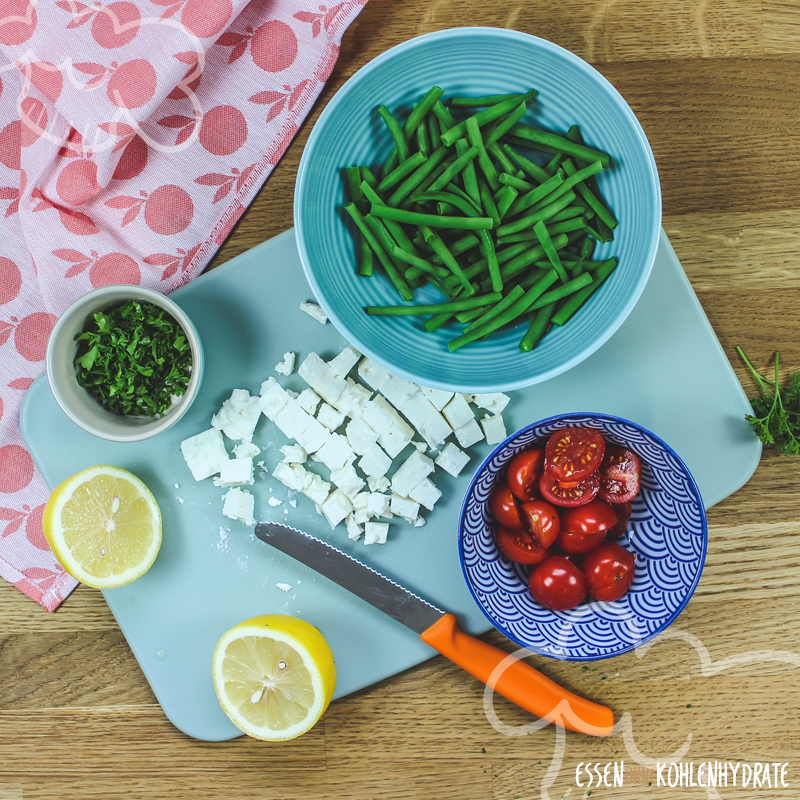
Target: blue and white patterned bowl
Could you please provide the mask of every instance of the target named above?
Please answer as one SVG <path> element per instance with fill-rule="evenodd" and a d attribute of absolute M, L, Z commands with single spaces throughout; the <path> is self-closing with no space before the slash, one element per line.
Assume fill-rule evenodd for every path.
<path fill-rule="evenodd" d="M 534 423 L 513 434 L 486 459 L 474 477 L 463 504 L 460 525 L 459 551 L 463 572 L 475 601 L 493 625 L 510 639 L 534 652 L 562 660 L 597 660 L 625 653 L 644 643 L 671 624 L 687 604 L 700 579 L 707 550 L 707 528 L 705 512 L 700 493 L 686 465 L 668 445 L 651 432 L 634 422 L 604 414 L 572 413 Z M 495 487 L 502 481 L 506 465 L 519 452 L 546 441 L 553 431 L 578 426 L 599 429 L 607 442 L 630 448 L 642 461 L 641 492 L 632 502 L 633 511 L 627 534 L 619 543 L 636 554 L 635 578 L 629 592 L 617 602 L 602 602 L 591 600 L 569 611 L 552 611 L 541 606 L 528 592 L 528 568 L 509 561 L 496 547 L 488 501 Z"/>

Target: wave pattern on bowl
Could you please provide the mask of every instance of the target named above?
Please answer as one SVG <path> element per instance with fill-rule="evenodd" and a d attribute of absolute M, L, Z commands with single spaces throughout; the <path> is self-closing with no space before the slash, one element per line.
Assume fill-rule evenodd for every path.
<path fill-rule="evenodd" d="M 516 434 L 485 461 L 463 505 L 460 545 L 464 572 L 474 597 L 494 626 L 518 643 L 544 655 L 566 660 L 591 660 L 620 654 L 636 647 L 667 626 L 681 611 L 699 581 L 706 552 L 706 523 L 701 498 L 683 463 L 655 435 L 616 418 L 597 415 L 569 415 L 537 424 Z M 545 440 L 558 429 L 577 426 L 599 428 L 607 442 L 632 448 L 642 460 L 642 491 L 634 500 L 628 536 L 618 542 L 637 553 L 635 577 L 629 592 L 617 602 L 591 601 L 567 612 L 554 612 L 539 605 L 528 592 L 526 568 L 508 561 L 496 548 L 487 503 L 505 466 L 517 453 Z"/>

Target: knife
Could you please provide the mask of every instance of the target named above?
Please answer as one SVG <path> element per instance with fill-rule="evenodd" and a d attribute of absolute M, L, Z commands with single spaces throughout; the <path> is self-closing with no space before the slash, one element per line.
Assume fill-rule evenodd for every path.
<path fill-rule="evenodd" d="M 460 631 L 454 614 L 442 611 L 373 569 L 326 542 L 289 526 L 277 523 L 263 522 L 256 525 L 255 533 L 258 538 L 331 580 L 417 633 L 424 642 L 503 696 L 538 717 L 560 724 L 573 731 L 601 736 L 611 734 L 614 722 L 612 710 L 579 697 L 564 689 L 523 661 L 515 660 L 493 680 L 493 672 L 510 654 Z"/>

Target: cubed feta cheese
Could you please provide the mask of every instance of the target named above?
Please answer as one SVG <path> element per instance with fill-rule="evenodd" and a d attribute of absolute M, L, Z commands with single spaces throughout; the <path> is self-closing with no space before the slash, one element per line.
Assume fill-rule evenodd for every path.
<path fill-rule="evenodd" d="M 354 468 L 350 465 L 346 465 L 341 468 L 331 472 L 331 482 L 340 489 L 352 500 L 365 487 L 365 481 L 359 477 Z"/>
<path fill-rule="evenodd" d="M 244 442 L 234 447 L 233 453 L 237 459 L 246 458 L 253 458 L 261 453 L 261 451 L 259 447 L 251 442 Z"/>
<path fill-rule="evenodd" d="M 330 491 L 331 485 L 315 473 L 307 472 L 307 476 L 311 479 L 306 481 L 305 487 L 301 490 L 303 494 L 311 499 L 315 504 L 320 505 L 326 501 Z"/>
<path fill-rule="evenodd" d="M 326 365 L 325 372 L 314 387 L 315 391 L 328 403 L 335 406 L 339 398 L 347 385 L 346 379 L 337 376 L 331 368 Z"/>
<path fill-rule="evenodd" d="M 215 486 L 226 488 L 245 485 L 253 485 L 254 481 L 253 472 L 253 462 L 252 458 L 246 458 L 242 459 L 230 459 L 224 463 L 220 471 L 219 477 L 213 480 Z"/>
<path fill-rule="evenodd" d="M 390 374 L 389 378 L 382 383 L 380 391 L 392 405 L 399 409 L 408 401 L 410 397 L 419 391 L 417 385 L 412 382 L 394 374 Z"/>
<path fill-rule="evenodd" d="M 440 412 L 434 410 L 434 413 L 429 416 L 422 425 L 418 427 L 418 431 L 423 437 L 431 449 L 433 449 L 444 443 L 453 430 Z"/>
<path fill-rule="evenodd" d="M 286 406 L 290 399 L 289 395 L 283 388 L 274 378 L 270 377 L 268 380 L 263 382 L 261 386 L 259 402 L 260 408 L 263 414 L 273 422 L 279 412 Z"/>
<path fill-rule="evenodd" d="M 283 361 L 275 366 L 274 371 L 279 374 L 287 376 L 293 373 L 296 358 L 296 354 L 292 352 L 284 353 Z"/>
<path fill-rule="evenodd" d="M 409 498 L 419 503 L 429 510 L 433 510 L 435 504 L 442 495 L 441 491 L 434 485 L 430 479 L 427 478 L 409 492 Z"/>
<path fill-rule="evenodd" d="M 364 454 L 358 462 L 358 466 L 366 476 L 378 478 L 385 476 L 391 466 L 391 460 L 381 448 L 376 443 Z"/>
<path fill-rule="evenodd" d="M 371 447 L 377 443 L 378 435 L 367 425 L 360 419 L 357 418 L 350 421 L 346 428 L 346 434 L 348 442 L 350 446 L 357 455 L 364 455 Z"/>
<path fill-rule="evenodd" d="M 317 415 L 317 420 L 330 431 L 335 431 L 344 423 L 345 415 L 337 410 L 327 403 L 323 403 Z"/>
<path fill-rule="evenodd" d="M 295 437 L 298 443 L 305 449 L 307 453 L 316 453 L 327 441 L 330 437 L 329 431 L 325 428 L 313 417 L 308 414 L 304 427 L 296 433 Z"/>
<path fill-rule="evenodd" d="M 389 525 L 388 523 L 383 523 L 367 522 L 365 526 L 365 533 L 364 544 L 366 545 L 377 544 L 384 544 L 387 540 Z"/>
<path fill-rule="evenodd" d="M 321 504 L 322 512 L 332 528 L 334 528 L 352 512 L 353 508 L 351 500 L 338 488 Z"/>
<path fill-rule="evenodd" d="M 350 514 L 346 519 L 346 524 L 348 536 L 349 539 L 356 541 L 360 538 L 363 533 L 363 528 L 357 523 L 353 514 Z"/>
<path fill-rule="evenodd" d="M 400 411 L 417 430 L 436 410 L 430 402 L 421 391 L 415 390 L 402 404 L 396 405 Z"/>
<path fill-rule="evenodd" d="M 453 392 L 423 386 L 419 386 L 421 391 L 430 401 L 433 404 L 437 411 L 441 411 L 454 395 Z"/>
<path fill-rule="evenodd" d="M 468 447 L 480 441 L 484 438 L 484 434 L 476 420 L 474 418 L 454 431 L 457 441 L 462 448 Z"/>
<path fill-rule="evenodd" d="M 375 391 L 379 391 L 384 383 L 391 376 L 390 372 L 368 358 L 363 358 L 359 364 L 358 369 L 358 374 L 361 379 Z"/>
<path fill-rule="evenodd" d="M 340 411 L 349 417 L 354 418 L 359 418 L 363 412 L 365 406 L 372 396 L 372 392 L 361 384 L 354 381 L 350 378 L 346 378 L 346 385 L 344 389 L 334 405 Z"/>
<path fill-rule="evenodd" d="M 251 396 L 246 389 L 235 389 L 227 400 L 223 404 L 219 412 L 213 416 L 211 421 L 212 427 L 219 429 L 231 440 L 250 442 L 261 412 L 259 397 Z"/>
<path fill-rule="evenodd" d="M 323 325 L 327 322 L 328 317 L 322 308 L 317 304 L 312 302 L 304 301 L 300 303 L 300 309 Z"/>
<path fill-rule="evenodd" d="M 378 517 L 385 516 L 389 508 L 390 500 L 390 496 L 382 493 L 370 493 L 368 498 L 367 509 L 370 515 Z"/>
<path fill-rule="evenodd" d="M 353 512 L 355 521 L 359 524 L 363 524 L 367 522 L 371 516 L 368 510 L 368 504 L 370 496 L 370 492 L 361 492 L 353 500 Z"/>
<path fill-rule="evenodd" d="M 303 430 L 310 416 L 306 413 L 294 399 L 290 399 L 275 417 L 274 422 L 287 438 L 296 439 L 299 432 Z"/>
<path fill-rule="evenodd" d="M 462 427 L 474 419 L 474 415 L 467 402 L 461 394 L 456 394 L 443 409 L 443 414 L 449 424 L 454 431 Z"/>
<path fill-rule="evenodd" d="M 355 459 L 355 455 L 344 437 L 335 433 L 329 435 L 328 439 L 322 447 L 318 450 L 317 454 L 321 462 L 327 466 L 332 472 L 341 468 Z"/>
<path fill-rule="evenodd" d="M 415 450 L 404 462 L 395 473 L 391 482 L 393 492 L 403 497 L 408 497 L 410 492 L 434 471 L 434 462 L 427 456 Z"/>
<path fill-rule="evenodd" d="M 254 511 L 254 498 L 252 494 L 246 490 L 238 488 L 232 488 L 224 495 L 224 503 L 222 512 L 225 517 L 244 522 L 248 526 L 255 524 Z"/>
<path fill-rule="evenodd" d="M 452 443 L 447 443 L 435 460 L 435 464 L 453 476 L 457 477 L 469 461 L 469 456 Z"/>
<path fill-rule="evenodd" d="M 314 415 L 321 399 L 313 389 L 307 388 L 298 396 L 297 401 L 301 408 L 310 415 Z"/>
<path fill-rule="evenodd" d="M 502 393 L 485 393 L 473 395 L 473 402 L 479 407 L 488 411 L 493 415 L 498 415 L 504 410 L 510 400 L 509 396 Z"/>
<path fill-rule="evenodd" d="M 412 525 L 419 515 L 419 503 L 393 493 L 391 498 L 390 509 L 392 513 L 400 516 Z"/>
<path fill-rule="evenodd" d="M 199 481 L 218 473 L 229 458 L 223 442 L 222 434 L 217 428 L 211 428 L 183 441 L 180 446 L 184 458 L 195 480 Z"/>
<path fill-rule="evenodd" d="M 303 491 L 309 481 L 309 474 L 301 464 L 281 462 L 274 467 L 272 474 L 279 481 L 289 488 L 296 491 Z"/>
<path fill-rule="evenodd" d="M 378 396 L 366 405 L 363 420 L 379 434 L 378 442 L 391 458 L 395 458 L 412 440 L 414 431 L 400 416 L 398 412 L 382 396 Z M 367 410 L 371 408 L 377 411 L 371 415 L 376 418 L 380 414 L 380 420 L 376 420 L 376 424 L 383 427 L 383 431 L 377 430 L 367 417 Z"/>
<path fill-rule="evenodd" d="M 389 490 L 390 486 L 389 480 L 384 476 L 367 476 L 367 484 L 371 492 L 385 492 Z"/>
<path fill-rule="evenodd" d="M 306 462 L 307 458 L 307 453 L 302 446 L 295 444 L 291 444 L 280 447 L 280 449 L 284 456 L 283 462 L 288 463 L 295 463 L 302 464 Z"/>
<path fill-rule="evenodd" d="M 323 377 L 328 367 L 327 365 L 316 353 L 312 352 L 306 358 L 299 367 L 298 372 L 299 375 L 313 390 L 316 385 Z"/>
<path fill-rule="evenodd" d="M 487 443 L 491 445 L 502 442 L 506 437 L 506 430 L 503 418 L 500 414 L 490 416 L 485 416 L 480 423 L 483 429 Z"/>
<path fill-rule="evenodd" d="M 336 376 L 341 377 L 346 377 L 358 361 L 362 355 L 351 346 L 348 346 L 327 364 L 333 371 Z"/>

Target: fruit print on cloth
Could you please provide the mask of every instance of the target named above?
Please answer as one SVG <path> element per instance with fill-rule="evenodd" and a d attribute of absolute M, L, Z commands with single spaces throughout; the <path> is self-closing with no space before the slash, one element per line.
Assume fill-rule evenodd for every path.
<path fill-rule="evenodd" d="M 41 513 L 48 494 L 19 433 L 19 415 L 23 394 L 44 367 L 47 339 L 58 316 L 73 301 L 90 289 L 115 283 L 139 284 L 166 293 L 196 277 L 228 235 L 297 132 L 335 66 L 342 34 L 368 0 L 322 5 L 316 0 L 121 0 L 4 0 L 0 5 L 0 53 L 5 64 L 16 66 L 0 72 L 0 222 L 4 247 L 0 262 L 0 575 L 50 611 L 55 609 L 76 584 L 50 553 L 41 530 Z"/>

